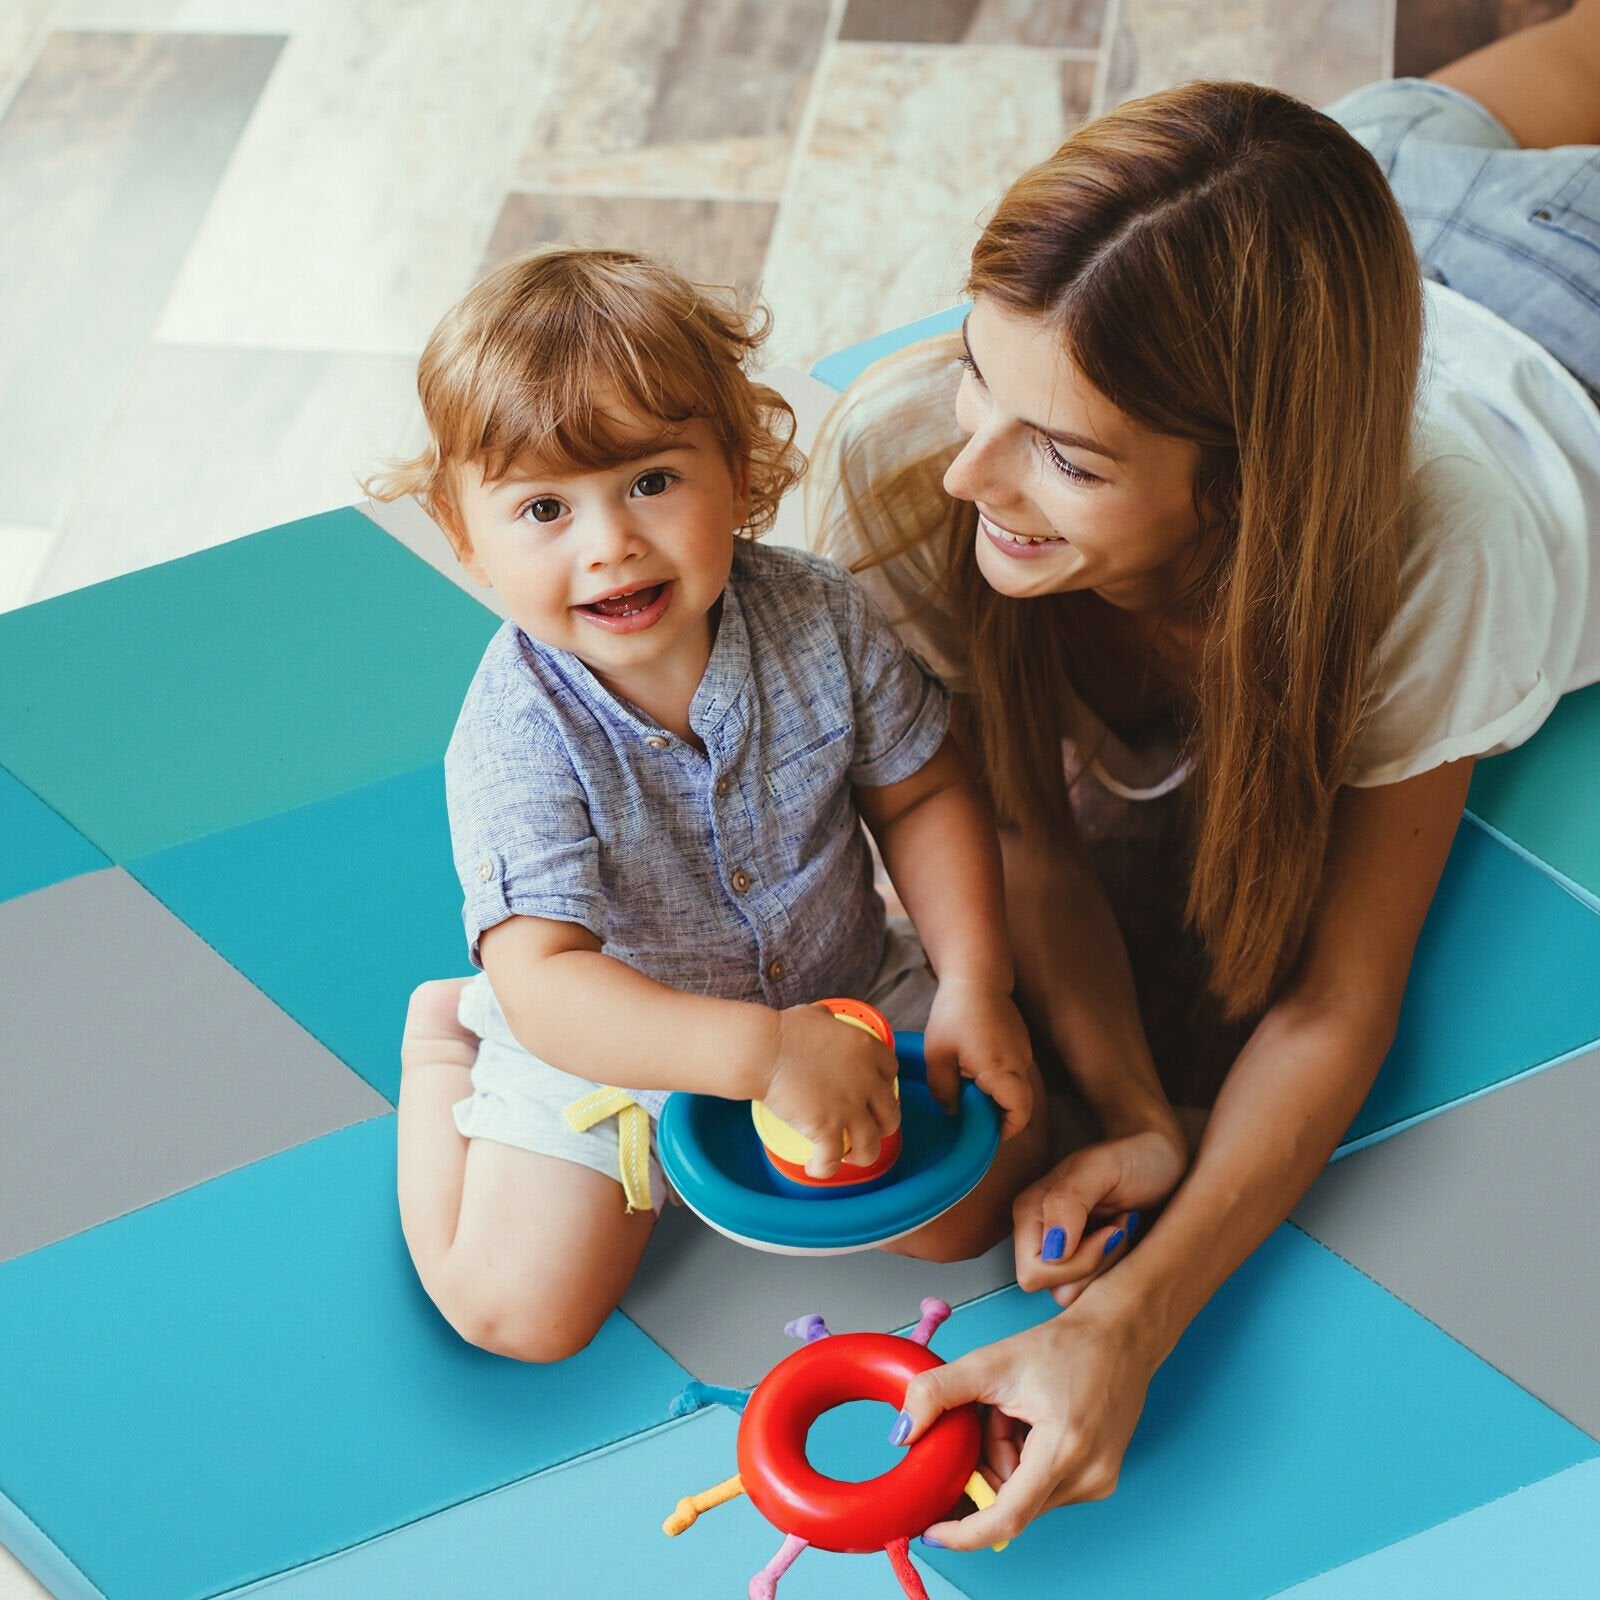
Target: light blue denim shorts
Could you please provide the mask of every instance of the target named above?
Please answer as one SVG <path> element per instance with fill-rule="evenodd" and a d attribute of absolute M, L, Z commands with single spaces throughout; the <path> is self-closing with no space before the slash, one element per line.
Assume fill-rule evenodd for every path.
<path fill-rule="evenodd" d="M 1371 151 L 1391 184 L 1410 227 L 1425 275 L 1471 298 L 1535 339 L 1596 394 L 1600 394 L 1600 145 L 1525 150 L 1481 104 L 1448 86 L 1416 79 L 1399 79 L 1363 87 L 1324 108 Z"/>

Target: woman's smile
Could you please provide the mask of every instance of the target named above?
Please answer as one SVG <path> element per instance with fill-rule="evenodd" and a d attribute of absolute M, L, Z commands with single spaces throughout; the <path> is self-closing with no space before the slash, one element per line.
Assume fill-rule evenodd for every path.
<path fill-rule="evenodd" d="M 1016 532 L 996 522 L 980 509 L 979 514 L 980 527 L 993 544 L 1008 556 L 1024 558 L 1047 553 L 1052 550 L 1070 547 L 1068 540 L 1058 534 L 1029 535 Z"/>

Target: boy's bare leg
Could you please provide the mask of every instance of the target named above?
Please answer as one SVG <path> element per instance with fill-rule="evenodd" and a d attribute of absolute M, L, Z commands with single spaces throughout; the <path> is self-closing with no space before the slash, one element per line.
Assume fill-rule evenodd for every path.
<path fill-rule="evenodd" d="M 413 1257 L 433 1258 L 447 1251 L 455 1236 L 468 1141 L 457 1132 L 451 1108 L 471 1093 L 471 1069 L 476 1058 L 479 1039 L 456 1020 L 459 998 L 468 978 L 423 983 L 411 996 L 401 1047 L 402 1073 L 398 1110 L 398 1191 L 402 1228 Z"/>
<path fill-rule="evenodd" d="M 654 1227 L 654 1212 L 627 1213 L 620 1182 L 573 1163 L 458 1134 L 451 1107 L 470 1092 L 470 1072 L 479 1041 L 455 1019 L 462 979 L 423 985 L 413 996 L 402 1047 L 398 1186 L 402 1227 L 422 1285 L 449 1322 L 469 1342 L 518 1359 L 548 1363 L 582 1350 L 623 1296 Z"/>
<path fill-rule="evenodd" d="M 1012 1205 L 1018 1194 L 1044 1174 L 1051 1164 L 1049 1099 L 1036 1066 L 1029 1069 L 1035 1104 L 1029 1122 L 1019 1134 L 1002 1143 L 988 1172 L 972 1192 L 950 1210 L 910 1234 L 882 1247 L 892 1253 L 935 1262 L 951 1262 L 976 1257 L 1011 1235 L 1013 1227 Z"/>
<path fill-rule="evenodd" d="M 1600 0 L 1578 0 L 1570 11 L 1491 43 L 1429 75 L 1431 79 L 1457 89 L 1479 102 L 1527 149 L 1600 143 Z"/>

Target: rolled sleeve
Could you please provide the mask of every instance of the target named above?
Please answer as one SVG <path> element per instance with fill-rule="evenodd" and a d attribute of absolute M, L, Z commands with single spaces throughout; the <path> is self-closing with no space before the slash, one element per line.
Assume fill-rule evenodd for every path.
<path fill-rule="evenodd" d="M 464 896 L 463 921 L 471 961 L 481 966 L 479 943 L 482 932 L 516 915 L 576 923 L 602 941 L 606 938 L 606 917 L 599 865 L 599 849 L 583 788 L 564 750 L 525 727 L 507 728 L 464 715 L 446 755 L 445 770 L 453 853 Z"/>
<path fill-rule="evenodd" d="M 856 736 L 849 772 L 850 783 L 865 787 L 884 787 L 912 776 L 934 756 L 949 730 L 951 695 L 937 675 L 901 641 L 879 606 L 855 582 L 847 580 L 848 601 L 843 609 L 845 659 L 852 664 L 852 696 Z"/>

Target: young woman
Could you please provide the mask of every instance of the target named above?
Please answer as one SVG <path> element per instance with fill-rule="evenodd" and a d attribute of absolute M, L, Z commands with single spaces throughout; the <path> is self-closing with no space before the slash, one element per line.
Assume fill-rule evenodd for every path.
<path fill-rule="evenodd" d="M 816 544 L 855 567 L 906 635 L 957 688 L 1007 834 L 1007 888 L 1020 996 L 1099 1122 L 1100 1134 L 1022 1195 L 1015 1209 L 1018 1282 L 1055 1293 L 1058 1317 L 916 1380 L 892 1438 L 912 1442 L 943 1409 L 975 1398 L 990 1405 L 987 1456 L 1001 1486 L 992 1508 L 929 1531 L 943 1545 L 974 1549 L 1014 1535 L 1042 1509 L 1111 1493 L 1152 1376 L 1203 1304 L 1303 1196 L 1367 1094 L 1391 1041 L 1416 940 L 1463 809 L 1474 758 L 1524 741 L 1563 693 L 1600 675 L 1600 0 L 1583 0 L 1567 15 L 1469 57 L 1430 80 L 1373 85 L 1320 114 L 1274 90 L 1202 83 L 1129 104 L 1086 126 L 1007 193 L 973 253 L 967 327 L 881 362 L 844 396 L 817 443 L 806 508 Z M 1128 953 L 1083 833 L 1158 864 L 1143 886 L 1173 883 L 1206 1003 L 1147 1030 L 1139 1001 L 1168 987 Z M 1161 1216 L 1130 1254 L 1140 1212 Z"/>

